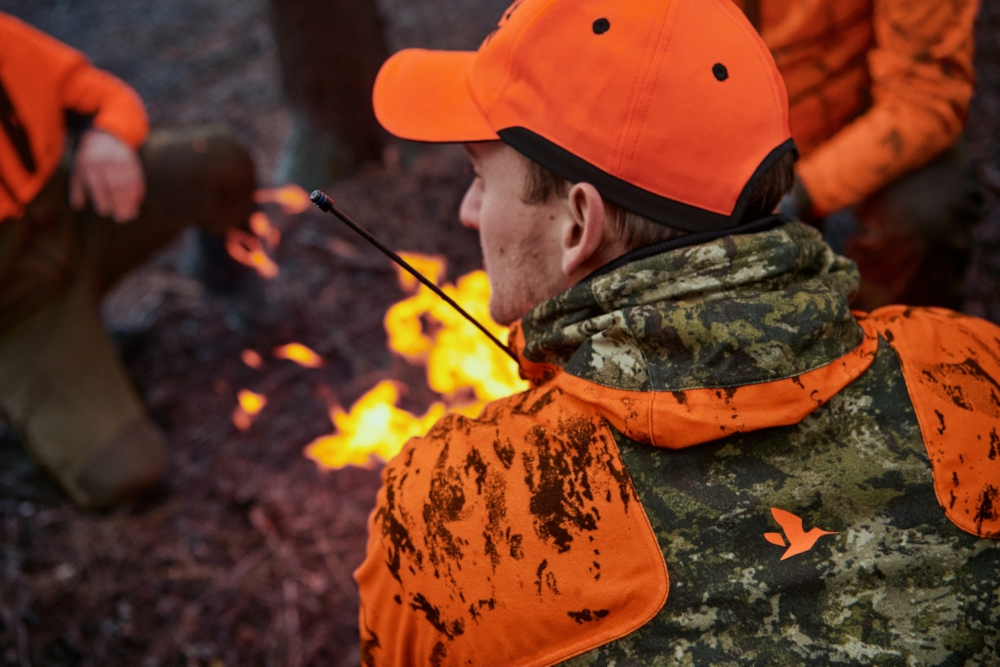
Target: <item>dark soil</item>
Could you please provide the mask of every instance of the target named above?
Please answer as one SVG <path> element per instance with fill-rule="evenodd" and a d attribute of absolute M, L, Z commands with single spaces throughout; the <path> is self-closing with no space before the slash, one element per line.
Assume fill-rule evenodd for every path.
<path fill-rule="evenodd" d="M 402 298 L 391 264 L 331 217 L 314 210 L 291 216 L 271 204 L 265 208 L 284 236 L 275 256 L 282 273 L 267 284 L 270 323 L 248 334 L 229 327 L 222 308 L 180 268 L 192 242 L 185 237 L 125 280 L 109 298 L 103 312 L 139 389 L 172 445 L 171 467 L 163 487 L 149 497 L 104 514 L 80 513 L 34 465 L 12 434 L 0 425 L 0 666 L 144 665 L 357 665 L 357 596 L 351 573 L 364 556 L 367 517 L 378 489 L 378 471 L 355 468 L 324 473 L 302 456 L 302 448 L 315 437 L 331 432 L 328 405 L 349 405 L 383 378 L 397 378 L 411 388 L 403 406 L 420 413 L 431 398 L 421 371 L 388 353 L 381 318 L 388 305 Z M 145 98 L 154 121 L 209 119 L 227 122 L 253 147 L 262 183 L 268 183 L 290 120 L 282 100 L 264 0 L 0 0 L 0 10 L 11 12 L 78 47 L 136 87 Z M 477 240 L 455 222 L 459 200 L 468 180 L 463 152 L 453 147 L 423 148 L 401 144 L 387 159 L 328 189 L 342 207 L 394 248 L 446 255 L 451 279 L 479 266 Z M 978 28 L 980 88 L 969 122 L 969 140 L 991 213 L 978 231 L 977 257 L 969 278 L 967 311 L 1000 320 L 1000 7 L 988 2 Z M 507 4 L 506 0 L 381 0 L 393 46 L 475 47 Z M 268 395 L 269 404 L 248 431 L 236 431 L 229 419 L 242 387 Z M 301 341 L 324 355 L 325 367 L 305 370 L 269 355 L 275 345 Z M 256 349 L 267 361 L 263 370 L 251 370 L 239 360 L 242 349 Z"/>

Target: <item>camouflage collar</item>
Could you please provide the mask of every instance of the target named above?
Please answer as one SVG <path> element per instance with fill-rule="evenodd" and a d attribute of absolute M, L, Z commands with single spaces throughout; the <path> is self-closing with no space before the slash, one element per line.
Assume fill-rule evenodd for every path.
<path fill-rule="evenodd" d="M 677 391 L 708 387 L 735 387 L 797 376 L 824 365 L 856 348 L 863 334 L 850 312 L 847 303 L 859 285 L 855 264 L 833 253 L 815 229 L 794 221 L 766 232 L 733 236 L 640 259 L 578 285 L 533 309 L 522 321 L 525 358 L 533 362 L 558 365 L 574 375 L 615 389 Z"/>
<path fill-rule="evenodd" d="M 781 214 L 777 214 L 763 218 L 726 230 L 719 230 L 693 233 L 689 233 L 677 238 L 635 250 L 612 261 L 598 269 L 588 276 L 581 282 L 586 282 L 602 275 L 610 273 L 631 263 L 673 250 L 704 244 L 732 235 L 738 235 L 768 231 L 793 221 L 791 217 Z"/>

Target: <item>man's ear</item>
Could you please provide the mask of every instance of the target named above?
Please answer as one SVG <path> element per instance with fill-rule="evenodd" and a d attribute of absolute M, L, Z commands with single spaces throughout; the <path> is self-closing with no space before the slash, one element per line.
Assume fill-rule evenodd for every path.
<path fill-rule="evenodd" d="M 603 199 L 594 186 L 588 183 L 582 182 L 572 186 L 567 197 L 568 217 L 562 240 L 562 272 L 569 277 L 575 277 L 583 268 L 588 273 L 599 266 L 590 267 L 598 258 L 605 232 L 606 214 Z"/>

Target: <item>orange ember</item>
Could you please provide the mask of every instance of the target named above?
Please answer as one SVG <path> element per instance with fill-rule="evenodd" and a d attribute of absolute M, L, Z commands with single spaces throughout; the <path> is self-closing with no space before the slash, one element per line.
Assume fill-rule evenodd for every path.
<path fill-rule="evenodd" d="M 266 246 L 272 250 L 276 249 L 280 243 L 281 237 L 280 231 L 272 225 L 270 220 L 266 214 L 262 212 L 254 212 L 249 219 L 249 225 L 254 234 L 263 241 Z"/>
<path fill-rule="evenodd" d="M 263 249 L 260 239 L 237 229 L 229 229 L 226 236 L 226 247 L 229 254 L 237 261 L 256 270 L 263 278 L 268 279 L 276 277 L 279 272 L 279 268 Z"/>
<path fill-rule="evenodd" d="M 263 367 L 263 359 L 257 352 L 251 349 L 245 349 L 241 354 L 241 359 L 248 367 L 259 370 Z"/>
<path fill-rule="evenodd" d="M 238 401 L 241 408 L 249 414 L 254 415 L 258 414 L 266 405 L 267 401 L 266 397 L 247 390 L 241 390 L 238 394 Z"/>
<path fill-rule="evenodd" d="M 238 404 L 232 415 L 232 422 L 241 431 L 248 429 L 256 417 L 267 405 L 267 400 L 265 396 L 244 389 L 239 391 L 237 396 Z"/>
<path fill-rule="evenodd" d="M 323 365 L 323 359 L 315 352 L 304 345 L 297 343 L 293 343 L 274 349 L 274 355 L 277 358 L 290 360 L 304 367 L 313 368 L 317 368 Z"/>
<path fill-rule="evenodd" d="M 373 467 L 379 460 L 387 461 L 399 453 L 409 439 L 425 434 L 435 422 L 445 415 L 445 406 L 439 403 L 434 403 L 423 417 L 417 417 L 406 411 L 395 407 L 399 397 L 397 385 L 390 381 L 383 381 L 359 399 L 347 413 L 338 407 L 331 408 L 330 417 L 336 429 L 336 434 L 319 438 L 305 447 L 305 455 L 323 468 L 338 469 L 349 465 L 367 467 Z"/>
<path fill-rule="evenodd" d="M 278 188 L 257 190 L 254 200 L 258 203 L 278 203 L 284 212 L 292 215 L 301 213 L 309 209 L 312 205 L 309 194 L 296 184 L 291 184 Z"/>

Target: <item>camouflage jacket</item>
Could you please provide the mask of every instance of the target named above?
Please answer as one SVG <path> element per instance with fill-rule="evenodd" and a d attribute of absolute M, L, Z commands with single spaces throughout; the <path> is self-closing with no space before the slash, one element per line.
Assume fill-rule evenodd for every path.
<path fill-rule="evenodd" d="M 772 231 L 733 237 L 644 258 L 586 281 L 536 308 L 514 330 L 512 340 L 534 389 L 489 405 L 478 420 L 448 416 L 387 466 L 372 523 L 367 559 L 356 574 L 361 594 L 360 624 L 364 665 L 720 665 L 757 664 L 998 665 L 1000 632 L 1000 328 L 946 311 L 893 308 L 865 317 L 847 309 L 858 279 L 852 263 L 833 254 L 812 229 L 792 222 Z"/>

